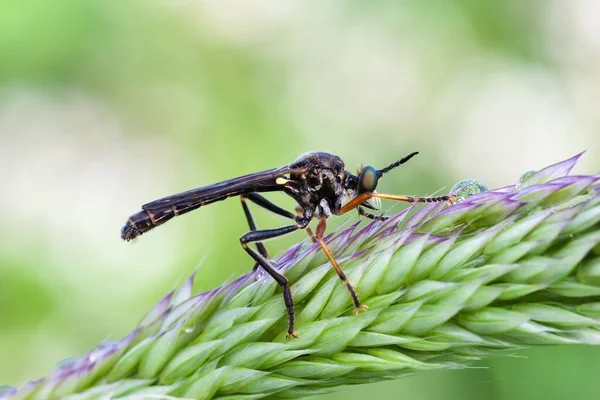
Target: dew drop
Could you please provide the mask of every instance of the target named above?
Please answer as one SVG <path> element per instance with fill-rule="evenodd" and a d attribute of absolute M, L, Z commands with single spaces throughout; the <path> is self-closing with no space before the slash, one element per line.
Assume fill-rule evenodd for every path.
<path fill-rule="evenodd" d="M 184 329 L 184 333 L 187 333 L 188 334 L 193 332 L 194 331 L 193 327 L 188 327 Z"/>
<path fill-rule="evenodd" d="M 529 178 L 536 174 L 536 171 L 528 171 L 521 175 L 518 182 L 519 184 L 520 185 L 521 185 L 526 182 Z"/>
<path fill-rule="evenodd" d="M 474 179 L 464 179 L 455 184 L 452 188 L 450 192 L 455 195 L 454 203 L 459 203 L 470 197 L 480 193 L 486 192 L 489 190 L 487 186 L 480 182 Z"/>

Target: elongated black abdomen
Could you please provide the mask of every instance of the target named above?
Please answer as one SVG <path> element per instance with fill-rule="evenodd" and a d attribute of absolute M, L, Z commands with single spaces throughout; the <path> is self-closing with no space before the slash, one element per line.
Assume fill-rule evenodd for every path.
<path fill-rule="evenodd" d="M 147 210 L 143 210 L 134 214 L 130 217 L 121 231 L 121 238 L 126 241 L 129 241 L 146 232 L 166 222 L 174 217 L 191 211 L 200 207 L 202 203 L 198 203 L 179 210 L 176 206 L 166 207 L 162 210 L 157 210 L 153 211 Z"/>
<path fill-rule="evenodd" d="M 220 196 L 202 201 L 190 201 L 192 202 L 181 201 L 177 203 L 158 205 L 151 209 L 144 209 L 130 216 L 125 225 L 121 230 L 121 238 L 127 242 L 146 232 L 168 221 L 174 217 L 184 214 L 199 208 L 204 205 L 217 201 L 223 200 L 229 196 Z"/>
<path fill-rule="evenodd" d="M 121 230 L 121 236 L 123 240 L 129 241 L 178 215 L 184 214 L 201 207 L 230 197 L 242 195 L 253 192 L 264 192 L 283 191 L 286 180 L 280 181 L 286 174 L 297 173 L 306 169 L 285 167 L 283 167 L 246 175 L 236 178 L 165 197 L 143 205 L 142 210 L 132 215 Z"/>
<path fill-rule="evenodd" d="M 175 216 L 173 209 L 168 209 L 163 211 L 154 213 L 150 211 L 143 210 L 132 215 L 130 217 L 121 231 L 121 238 L 126 241 L 129 241 L 159 225 L 169 220 Z"/>

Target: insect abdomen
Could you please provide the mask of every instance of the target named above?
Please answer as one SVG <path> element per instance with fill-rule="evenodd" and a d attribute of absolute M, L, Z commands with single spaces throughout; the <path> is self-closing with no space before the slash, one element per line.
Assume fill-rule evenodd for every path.
<path fill-rule="evenodd" d="M 162 224 L 177 215 L 173 208 L 163 210 L 154 212 L 147 210 L 143 210 L 131 216 L 121 230 L 121 238 L 126 241 L 129 241 L 161 224 Z"/>

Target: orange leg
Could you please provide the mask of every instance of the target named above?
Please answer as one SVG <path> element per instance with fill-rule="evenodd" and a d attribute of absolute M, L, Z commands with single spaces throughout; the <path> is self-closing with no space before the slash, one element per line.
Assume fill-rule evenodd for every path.
<path fill-rule="evenodd" d="M 346 286 L 352 298 L 354 306 L 354 315 L 358 314 L 359 311 L 368 309 L 367 305 L 362 305 L 352 285 L 348 280 L 345 274 L 327 247 L 323 240 L 323 236 L 326 228 L 326 218 L 321 218 L 317 226 L 316 239 L 322 249 L 333 266 L 337 273 L 339 277 Z"/>
<path fill-rule="evenodd" d="M 384 194 L 373 192 L 367 192 L 358 195 L 343 206 L 340 210 L 339 215 L 343 214 L 359 206 L 366 201 L 374 197 L 384 199 L 400 201 L 413 203 L 417 202 L 422 203 L 430 203 L 444 201 L 451 201 L 451 196 L 427 197 L 419 197 L 403 195 L 396 195 Z"/>
<path fill-rule="evenodd" d="M 339 214 L 340 215 L 352 210 L 359 206 L 366 201 L 367 201 L 373 197 L 374 197 L 374 193 L 372 192 L 366 192 L 368 193 L 364 193 L 360 194 L 341 207 Z"/>

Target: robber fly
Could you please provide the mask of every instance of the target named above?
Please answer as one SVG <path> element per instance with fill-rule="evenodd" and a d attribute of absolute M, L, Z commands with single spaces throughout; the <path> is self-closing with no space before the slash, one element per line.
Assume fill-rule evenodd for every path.
<path fill-rule="evenodd" d="M 382 175 L 406 162 L 418 153 L 414 152 L 382 169 L 367 166 L 360 169 L 355 176 L 345 169 L 344 162 L 338 156 L 324 152 L 311 152 L 300 156 L 295 162 L 285 166 L 251 174 L 155 200 L 142 206 L 142 210 L 132 215 L 121 230 L 121 239 L 130 241 L 173 218 L 214 202 L 238 195 L 250 230 L 240 238 L 241 247 L 256 261 L 254 268 L 261 267 L 283 288 L 283 296 L 288 315 L 287 337 L 299 337 L 294 330 L 294 303 L 287 278 L 278 271 L 268 259 L 268 253 L 262 241 L 303 229 L 320 245 L 339 277 L 346 286 L 353 301 L 355 314 L 368 308 L 361 303 L 354 289 L 323 240 L 327 218 L 331 215 L 341 215 L 354 209 L 362 216 L 372 219 L 381 218 L 365 211 L 365 208 L 375 210 L 379 208 L 378 199 L 387 199 L 408 202 L 430 203 L 450 200 L 449 196 L 431 197 L 418 197 L 377 193 L 375 189 Z M 274 229 L 257 230 L 246 200 L 293 221 L 290 225 Z M 299 204 L 295 213 L 282 209 L 258 193 L 280 191 L 290 196 Z M 314 235 L 310 228 L 309 223 L 315 217 L 319 221 Z M 255 243 L 256 249 L 249 247 L 250 243 Z"/>

